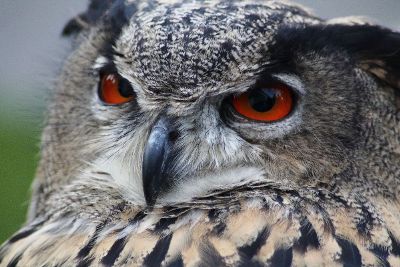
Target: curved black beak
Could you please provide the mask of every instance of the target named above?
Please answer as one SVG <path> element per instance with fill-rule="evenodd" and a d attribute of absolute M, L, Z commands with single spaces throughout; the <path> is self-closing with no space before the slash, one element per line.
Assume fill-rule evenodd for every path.
<path fill-rule="evenodd" d="M 142 165 L 142 175 L 144 194 L 146 202 L 150 206 L 154 205 L 160 193 L 166 190 L 170 185 L 170 177 L 167 171 L 171 157 L 172 144 L 176 135 L 176 131 L 172 128 L 173 126 L 169 118 L 162 116 L 157 121 L 152 128 L 145 147 Z"/>

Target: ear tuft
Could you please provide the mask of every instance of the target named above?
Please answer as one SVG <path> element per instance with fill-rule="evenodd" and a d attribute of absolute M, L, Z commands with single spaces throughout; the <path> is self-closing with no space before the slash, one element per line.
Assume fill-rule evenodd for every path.
<path fill-rule="evenodd" d="M 78 15 L 70 20 L 65 26 L 62 32 L 62 36 L 68 36 L 79 33 L 83 30 L 87 29 L 91 26 L 95 24 L 107 11 L 116 0 L 91 0 L 88 8 L 85 12 Z"/>
<path fill-rule="evenodd" d="M 326 50 L 328 48 L 346 52 L 365 70 L 392 86 L 400 89 L 400 33 L 375 25 L 358 23 L 347 21 L 346 23 L 332 24 L 330 23 L 311 25 L 303 27 L 283 27 L 278 33 L 276 39 L 282 54 L 297 50 L 318 51 Z"/>
<path fill-rule="evenodd" d="M 365 42 L 364 49 L 359 51 L 360 61 L 360 67 L 367 71 L 386 83 L 395 88 L 400 89 L 400 33 L 376 26 L 369 26 L 370 30 L 372 33 L 366 40 L 360 40 Z"/>
<path fill-rule="evenodd" d="M 372 22 L 370 18 L 362 16 L 348 16 L 346 17 L 340 17 L 331 19 L 326 21 L 326 24 L 331 25 L 355 26 L 356 25 L 375 25 L 376 23 Z"/>
<path fill-rule="evenodd" d="M 390 86 L 400 89 L 400 33 L 375 25 L 366 24 L 364 25 L 355 25 L 349 26 L 337 25 L 333 25 L 330 27 L 337 27 L 336 31 L 337 37 L 335 40 L 336 44 L 342 47 L 359 62 L 359 66 Z"/>

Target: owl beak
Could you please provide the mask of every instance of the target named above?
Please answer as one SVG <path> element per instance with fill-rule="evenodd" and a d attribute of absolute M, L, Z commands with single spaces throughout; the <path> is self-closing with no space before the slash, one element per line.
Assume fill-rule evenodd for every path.
<path fill-rule="evenodd" d="M 142 175 L 144 194 L 147 205 L 153 206 L 157 199 L 160 193 L 166 190 L 170 187 L 171 181 L 168 171 L 169 164 L 171 160 L 171 149 L 173 144 L 175 132 L 172 128 L 172 124 L 169 118 L 162 116 L 157 121 L 152 128 L 145 147 L 142 165 Z"/>

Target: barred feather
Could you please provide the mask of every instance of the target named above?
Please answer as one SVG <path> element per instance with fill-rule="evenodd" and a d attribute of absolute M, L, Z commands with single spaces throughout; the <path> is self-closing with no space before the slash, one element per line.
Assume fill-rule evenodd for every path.
<path fill-rule="evenodd" d="M 11 238 L 1 249 L 1 266 L 193 266 L 400 266 L 400 233 L 397 223 L 400 219 L 399 204 L 382 200 L 373 203 L 367 202 L 349 203 L 338 196 L 315 190 L 327 202 L 313 201 L 304 196 L 289 192 L 282 192 L 274 197 L 237 199 L 228 206 L 224 207 L 215 203 L 207 208 L 199 209 L 159 209 L 147 211 L 126 207 L 118 216 L 119 220 L 94 223 L 86 219 L 63 217 L 33 222 Z M 272 192 L 264 192 L 267 197 Z"/>

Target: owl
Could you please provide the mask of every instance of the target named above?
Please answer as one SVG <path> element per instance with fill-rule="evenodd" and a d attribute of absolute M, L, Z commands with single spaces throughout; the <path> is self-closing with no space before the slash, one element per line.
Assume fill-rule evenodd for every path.
<path fill-rule="evenodd" d="M 0 248 L 0 266 L 205 266 L 400 266 L 400 33 L 354 18 L 322 20 L 301 6 L 284 1 L 266 0 L 227 1 L 223 0 L 92 0 L 87 10 L 70 21 L 62 33 L 71 40 L 72 49 L 55 84 L 41 143 L 41 159 L 32 188 L 32 196 L 27 223 Z"/>

